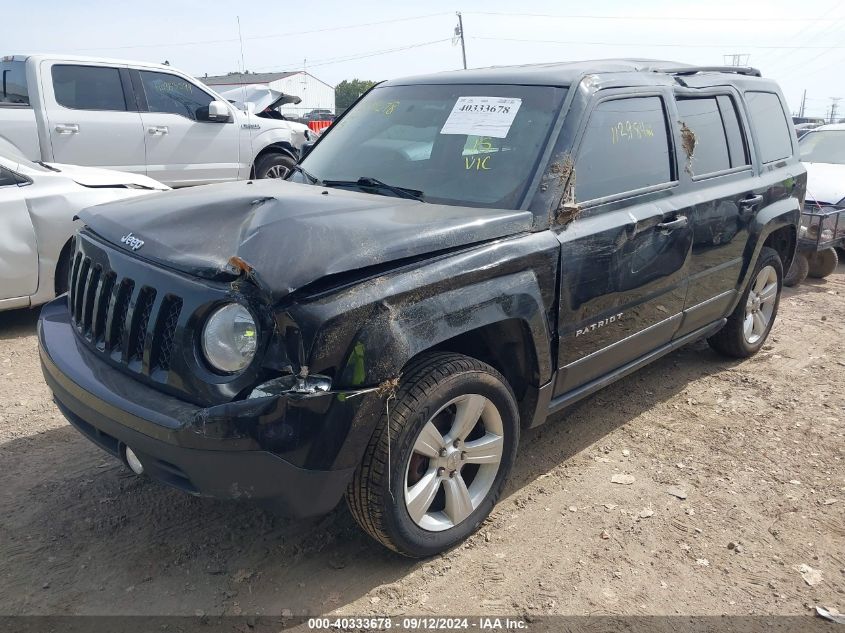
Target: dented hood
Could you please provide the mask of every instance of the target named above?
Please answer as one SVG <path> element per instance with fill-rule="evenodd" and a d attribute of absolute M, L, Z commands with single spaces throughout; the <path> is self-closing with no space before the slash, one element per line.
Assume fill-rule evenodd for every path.
<path fill-rule="evenodd" d="M 130 233 L 144 244 L 132 254 L 189 274 L 210 279 L 231 279 L 229 260 L 235 255 L 253 267 L 260 283 L 278 299 L 320 278 L 529 231 L 533 217 L 528 211 L 494 210 L 422 203 L 416 201 L 269 179 L 258 181 L 196 187 L 92 207 L 78 215 L 95 233 L 120 248 L 128 250 L 138 242 L 120 240 Z"/>

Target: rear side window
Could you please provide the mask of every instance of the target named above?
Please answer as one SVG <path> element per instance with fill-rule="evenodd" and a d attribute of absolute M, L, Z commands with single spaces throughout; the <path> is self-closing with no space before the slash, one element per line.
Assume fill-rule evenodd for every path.
<path fill-rule="evenodd" d="M 28 93 L 25 71 L 25 62 L 21 61 L 4 61 L 0 63 L 0 105 L 30 105 Z"/>
<path fill-rule="evenodd" d="M 52 70 L 53 87 L 56 100 L 59 104 L 68 108 L 83 110 L 126 111 L 127 107 L 119 72 L 118 68 L 108 67 L 73 65 L 53 65 Z"/>
<path fill-rule="evenodd" d="M 759 144 L 761 162 L 766 163 L 786 158 L 792 155 L 792 149 L 791 136 L 784 111 L 778 95 L 767 92 L 746 92 L 745 94 L 750 116 Z"/>
<path fill-rule="evenodd" d="M 193 120 L 207 120 L 208 114 L 208 107 L 213 97 L 185 79 L 176 75 L 147 71 L 140 71 L 140 76 L 147 102 L 149 112 L 169 113 L 181 115 Z"/>
<path fill-rule="evenodd" d="M 665 183 L 671 182 L 673 172 L 667 128 L 667 122 L 663 101 L 660 97 L 633 97 L 600 102 L 591 115 L 576 159 L 576 198 L 579 202 L 623 193 Z"/>
<path fill-rule="evenodd" d="M 731 167 L 731 163 L 725 129 L 716 96 L 704 98 L 686 98 L 678 99 L 677 104 L 681 122 L 687 125 L 695 135 L 696 142 L 691 164 L 691 171 L 695 176 L 726 170 Z"/>

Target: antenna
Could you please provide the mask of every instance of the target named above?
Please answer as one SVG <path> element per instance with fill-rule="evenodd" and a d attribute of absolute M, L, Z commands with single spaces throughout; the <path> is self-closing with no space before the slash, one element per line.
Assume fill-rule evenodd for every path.
<path fill-rule="evenodd" d="M 246 86 L 244 82 L 246 75 L 246 70 L 244 58 L 243 40 L 241 30 L 240 18 L 236 15 L 240 48 L 242 72 L 241 91 L 242 89 L 242 103 L 244 104 L 245 114 L 249 123 L 252 115 L 252 113 L 246 102 Z M 247 132 L 248 132 L 250 143 L 250 154 L 254 156 L 253 130 L 250 126 Z"/>

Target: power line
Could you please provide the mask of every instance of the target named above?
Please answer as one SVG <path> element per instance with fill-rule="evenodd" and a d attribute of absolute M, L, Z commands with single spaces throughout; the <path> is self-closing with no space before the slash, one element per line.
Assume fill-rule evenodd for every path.
<path fill-rule="evenodd" d="M 328 65 L 383 55 L 428 46 L 445 42 L 451 41 L 451 37 L 441 39 L 412 44 L 399 47 L 359 53 L 348 56 L 325 58 L 314 60 L 308 62 L 308 67 L 323 66 Z M 297 67 L 298 63 L 290 64 L 275 64 L 271 66 L 255 67 L 255 71 L 270 68 L 286 68 Z"/>
<path fill-rule="evenodd" d="M 587 41 L 568 41 L 513 38 L 484 36 L 472 36 L 468 39 L 499 41 L 506 41 L 532 43 L 540 43 L 570 45 L 632 46 L 641 47 L 699 48 L 725 49 L 734 45 L 728 44 L 707 44 L 675 43 L 633 42 Z M 750 45 L 743 43 L 736 46 L 754 49 L 786 49 L 797 50 L 802 49 L 845 49 L 845 45 L 838 45 L 833 47 L 825 46 L 769 45 Z"/>
<path fill-rule="evenodd" d="M 693 21 L 697 22 L 704 21 L 727 22 L 788 22 L 792 23 L 799 22 L 816 22 L 822 18 L 796 18 L 792 17 L 784 18 L 750 17 L 714 17 L 702 16 L 698 17 L 682 16 L 653 16 L 631 15 L 588 15 L 529 13 L 499 12 L 484 11 L 467 11 L 466 14 L 513 17 L 535 17 L 550 18 L 573 19 L 643 21 Z"/>
<path fill-rule="evenodd" d="M 329 27 L 304 31 L 299 31 L 246 37 L 242 39 L 249 41 L 306 35 L 375 26 L 400 22 L 419 20 L 442 15 L 450 15 L 452 12 L 440 12 L 416 16 L 333 27 Z M 225 39 L 179 42 L 155 44 L 143 44 L 108 47 L 85 48 L 71 49 L 71 52 L 76 52 L 106 50 L 124 50 L 144 48 L 164 48 L 180 46 L 188 46 L 239 42 L 238 37 Z"/>

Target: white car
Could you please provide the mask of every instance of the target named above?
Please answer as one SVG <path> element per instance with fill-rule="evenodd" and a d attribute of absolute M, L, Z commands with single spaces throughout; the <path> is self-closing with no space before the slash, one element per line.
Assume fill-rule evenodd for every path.
<path fill-rule="evenodd" d="M 312 138 L 307 125 L 263 116 L 263 111 L 239 108 L 191 76 L 166 65 L 63 55 L 17 55 L 0 57 L 0 140 L 6 140 L 31 160 L 100 167 L 143 174 L 174 187 L 286 175 L 298 159 L 301 146 Z"/>
<path fill-rule="evenodd" d="M 845 206 L 845 124 L 831 124 L 818 127 L 804 135 L 799 142 L 800 156 L 807 169 L 808 175 L 807 200 L 815 202 L 822 206 L 829 205 Z"/>
<path fill-rule="evenodd" d="M 36 306 L 66 291 L 71 237 L 77 227 L 76 213 L 87 207 L 106 202 L 149 194 L 170 188 L 145 176 L 94 168 L 31 162 L 0 141 L 0 310 Z"/>

